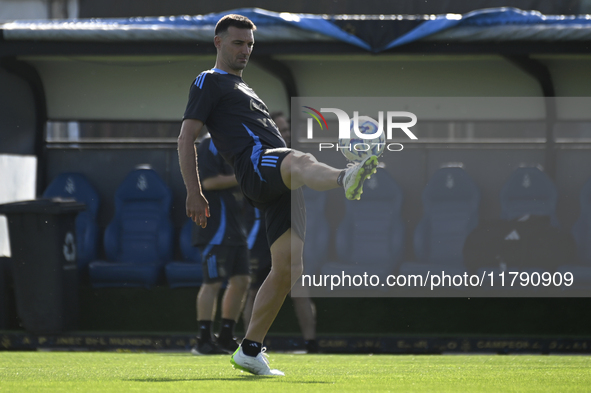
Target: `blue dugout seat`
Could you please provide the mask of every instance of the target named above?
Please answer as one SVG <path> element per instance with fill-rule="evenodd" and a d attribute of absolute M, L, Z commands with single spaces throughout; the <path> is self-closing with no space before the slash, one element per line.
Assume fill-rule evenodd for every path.
<path fill-rule="evenodd" d="M 97 258 L 98 238 L 99 232 L 97 222 L 97 218 L 100 201 L 97 192 L 84 175 L 79 173 L 62 173 L 52 181 L 43 194 L 43 198 L 72 198 L 86 205 L 86 209 L 78 213 L 75 223 L 76 231 L 76 243 L 77 265 L 80 274 L 85 274 L 89 263 Z"/>
<path fill-rule="evenodd" d="M 193 287 L 199 287 L 203 282 L 203 272 L 201 262 L 202 259 L 200 250 L 192 245 L 192 235 L 193 221 L 188 219 L 181 230 L 179 238 L 180 248 L 183 259 L 183 261 L 177 261 L 166 264 L 165 271 L 167 281 L 170 288 Z"/>
<path fill-rule="evenodd" d="M 558 227 L 558 222 L 556 214 L 557 196 L 557 191 L 555 185 L 549 177 L 537 167 L 520 167 L 513 171 L 502 188 L 500 195 L 501 209 L 501 218 L 510 220 L 526 215 L 541 215 L 550 216 L 552 225 Z"/>
<path fill-rule="evenodd" d="M 130 172 L 120 185 L 115 194 L 115 215 L 105 231 L 104 238 L 104 245 L 107 261 L 95 261 L 90 263 L 89 268 L 90 281 L 93 287 L 142 287 L 149 288 L 157 284 L 161 279 L 164 264 L 172 260 L 173 242 L 173 229 L 170 219 L 170 214 L 172 194 L 169 188 L 153 169 L 139 169 Z"/>
<path fill-rule="evenodd" d="M 367 274 L 371 275 L 375 274 L 384 277 L 391 273 L 400 262 L 404 253 L 404 247 L 405 227 L 401 217 L 403 194 L 400 187 L 388 172 L 383 169 L 378 169 L 377 173 L 365 182 L 361 199 L 357 201 L 346 201 L 344 216 L 337 229 L 336 236 L 336 248 L 338 261 L 324 264 L 321 268 L 321 273 L 341 275 L 343 271 L 348 275 Z"/>
<path fill-rule="evenodd" d="M 423 216 L 415 230 L 413 239 L 416 261 L 403 263 L 400 268 L 400 274 L 420 274 L 425 275 L 428 271 L 435 272 L 445 271 L 446 274 L 462 274 L 465 270 L 463 259 L 463 251 L 464 243 L 469 233 L 478 225 L 479 219 L 480 192 L 476 184 L 462 168 L 456 167 L 444 167 L 435 172 L 427 184 L 422 194 Z"/>

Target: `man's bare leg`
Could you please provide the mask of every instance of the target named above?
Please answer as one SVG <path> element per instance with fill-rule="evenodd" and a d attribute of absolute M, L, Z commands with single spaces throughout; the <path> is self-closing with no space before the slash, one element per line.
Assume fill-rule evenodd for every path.
<path fill-rule="evenodd" d="M 304 153 L 293 149 L 291 154 L 287 155 L 283 160 L 281 164 L 281 172 L 283 180 L 286 186 L 293 190 L 301 187 L 305 185 L 317 191 L 324 191 L 340 187 L 337 180 L 343 170 L 334 168 L 326 164 L 317 161 L 315 157 L 310 154 Z"/>
<path fill-rule="evenodd" d="M 320 162 L 311 154 L 293 150 L 291 154 L 287 155 L 282 162 L 281 167 L 282 178 L 286 186 L 293 190 L 305 185 L 312 189 L 319 191 L 324 191 L 343 186 L 347 199 L 353 200 L 360 199 L 360 196 L 363 191 L 362 187 L 365 180 L 375 173 L 378 163 L 376 156 L 369 156 L 359 163 L 343 170 L 334 168 L 330 166 Z"/>
<path fill-rule="evenodd" d="M 255 298 L 258 290 L 256 289 L 249 289 L 245 303 L 245 305 L 243 311 L 243 323 L 246 329 L 249 325 L 252 312 Z"/>
<path fill-rule="evenodd" d="M 245 337 L 247 339 L 255 342 L 262 343 L 268 331 L 279 311 L 287 295 L 290 291 L 293 282 L 292 275 L 301 275 L 302 267 L 302 259 L 303 241 L 296 236 L 292 236 L 290 228 L 271 245 L 272 265 L 271 271 L 261 286 L 257 294 L 254 302 L 252 316 Z M 292 257 L 294 262 L 292 267 Z"/>
<path fill-rule="evenodd" d="M 234 329 L 237 321 L 243 308 L 247 292 L 250 282 L 250 277 L 247 275 L 237 275 L 230 278 L 222 300 L 222 316 L 221 327 L 217 341 L 220 348 L 232 354 L 238 348 L 238 344 L 234 337 Z"/>
<path fill-rule="evenodd" d="M 221 282 L 219 283 L 215 283 L 203 284 L 200 289 L 198 294 L 196 303 L 197 313 L 197 320 L 202 321 L 206 320 L 213 321 L 215 318 L 216 309 L 217 305 L 217 298 L 219 290 L 221 286 Z"/>
<path fill-rule="evenodd" d="M 295 313 L 297 317 L 301 332 L 304 340 L 307 341 L 316 339 L 316 308 L 314 303 L 310 297 L 292 297 L 291 299 L 293 303 Z M 243 312 L 243 323 L 246 328 L 249 325 L 255 297 L 257 293 L 257 289 L 250 289 L 248 292 Z"/>
<path fill-rule="evenodd" d="M 307 341 L 316 339 L 316 308 L 310 297 L 293 297 L 291 298 L 304 340 Z"/>
<path fill-rule="evenodd" d="M 222 301 L 222 319 L 231 319 L 237 321 L 243 308 L 251 278 L 247 275 L 232 276 L 228 281 L 228 285 L 225 291 Z"/>
<path fill-rule="evenodd" d="M 203 355 L 219 353 L 213 339 L 212 329 L 217 307 L 217 300 L 219 291 L 221 287 L 221 282 L 203 284 L 200 289 L 196 301 L 197 320 L 199 331 L 197 345 L 193 348 L 191 352 L 196 355 Z"/>

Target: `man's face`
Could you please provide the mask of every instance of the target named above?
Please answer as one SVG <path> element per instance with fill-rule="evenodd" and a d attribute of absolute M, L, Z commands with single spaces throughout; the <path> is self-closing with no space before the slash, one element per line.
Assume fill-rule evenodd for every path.
<path fill-rule="evenodd" d="M 214 38 L 215 45 L 218 50 L 218 55 L 223 64 L 232 70 L 239 71 L 243 70 L 247 64 L 254 45 L 253 31 L 250 29 L 242 29 L 231 26 L 227 30 Z"/>

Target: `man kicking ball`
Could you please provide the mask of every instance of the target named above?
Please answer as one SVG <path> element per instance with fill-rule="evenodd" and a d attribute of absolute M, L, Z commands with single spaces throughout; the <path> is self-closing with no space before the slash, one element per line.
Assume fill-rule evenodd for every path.
<path fill-rule="evenodd" d="M 343 186 L 348 199 L 359 199 L 364 181 L 375 171 L 378 164 L 377 157 L 371 156 L 360 163 L 345 169 L 337 169 L 319 162 L 310 154 L 288 149 L 269 113 L 268 108 L 256 94 L 241 78 L 253 49 L 255 25 L 246 17 L 233 14 L 222 17 L 216 24 L 214 42 L 217 52 L 215 67 L 200 74 L 191 85 L 189 97 L 178 141 L 180 167 L 187 191 L 186 214 L 204 228 L 210 213 L 207 200 L 203 196 L 197 170 L 195 142 L 205 124 L 219 153 L 232 166 L 241 189 L 248 201 L 262 212 L 265 218 L 266 232 L 272 255 L 272 268 L 259 290 L 254 302 L 251 320 L 241 345 L 232 356 L 231 362 L 236 368 L 258 375 L 285 375 L 280 371 L 271 369 L 264 353 L 263 341 L 293 284 L 301 276 L 303 247 L 305 236 L 305 209 L 301 187 L 305 185 L 319 192 Z"/>

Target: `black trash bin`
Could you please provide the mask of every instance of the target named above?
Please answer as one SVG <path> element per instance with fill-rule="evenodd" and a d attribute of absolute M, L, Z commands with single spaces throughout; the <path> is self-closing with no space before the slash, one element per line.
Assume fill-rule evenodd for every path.
<path fill-rule="evenodd" d="M 75 219 L 78 212 L 85 209 L 84 204 L 70 200 L 37 199 L 33 200 L 0 205 L 0 213 L 7 216 L 10 243 L 13 278 L 17 313 L 25 329 L 30 332 L 47 334 L 76 329 L 78 322 L 78 278 L 76 258 Z"/>

